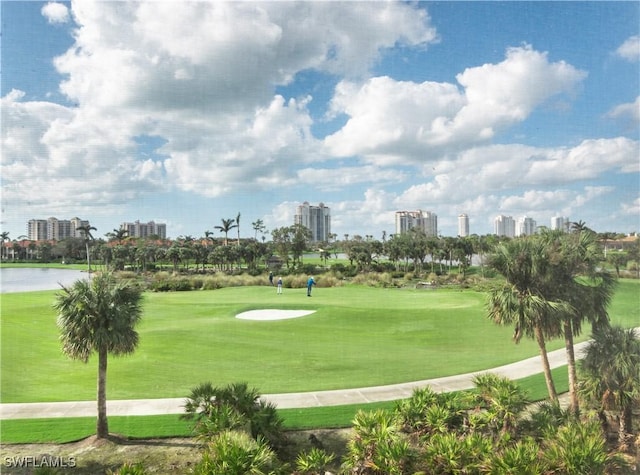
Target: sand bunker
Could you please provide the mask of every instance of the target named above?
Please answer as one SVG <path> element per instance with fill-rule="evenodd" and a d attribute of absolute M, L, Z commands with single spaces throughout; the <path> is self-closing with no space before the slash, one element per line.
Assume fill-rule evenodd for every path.
<path fill-rule="evenodd" d="M 290 310 L 268 309 L 262 310 L 254 310 L 241 313 L 235 316 L 239 319 L 265 321 L 270 320 L 277 320 L 297 318 L 315 313 L 315 310 Z"/>

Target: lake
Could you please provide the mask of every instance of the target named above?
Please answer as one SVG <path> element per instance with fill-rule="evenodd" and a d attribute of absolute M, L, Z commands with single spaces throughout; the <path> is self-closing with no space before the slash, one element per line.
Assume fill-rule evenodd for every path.
<path fill-rule="evenodd" d="M 86 279 L 88 275 L 86 272 L 75 270 L 44 268 L 2 268 L 0 271 L 0 293 L 21 292 L 44 290 L 54 290 L 60 288 L 60 284 L 69 285 L 79 279 Z"/>

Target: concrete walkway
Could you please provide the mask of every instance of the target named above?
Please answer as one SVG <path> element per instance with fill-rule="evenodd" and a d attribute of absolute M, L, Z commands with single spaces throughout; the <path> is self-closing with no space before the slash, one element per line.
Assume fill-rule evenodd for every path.
<path fill-rule="evenodd" d="M 543 372 L 540 357 L 536 356 L 525 360 L 488 370 L 427 380 L 392 385 L 352 389 L 263 395 L 263 399 L 273 403 L 279 408 L 303 408 L 357 404 L 404 399 L 410 397 L 415 389 L 430 386 L 435 392 L 448 392 L 473 388 L 472 381 L 475 375 L 490 372 L 512 379 L 518 379 Z M 69 402 L 39 403 L 14 403 L 0 404 L 0 419 L 16 419 L 97 416 L 96 400 Z M 156 415 L 167 414 L 180 414 L 184 412 L 185 398 L 169 398 L 165 399 L 113 400 L 107 401 L 107 413 L 111 416 Z M 555 368 L 566 364 L 565 348 L 548 353 L 551 368 Z M 587 342 L 575 344 L 576 358 L 580 358 L 582 349 L 586 346 Z"/>

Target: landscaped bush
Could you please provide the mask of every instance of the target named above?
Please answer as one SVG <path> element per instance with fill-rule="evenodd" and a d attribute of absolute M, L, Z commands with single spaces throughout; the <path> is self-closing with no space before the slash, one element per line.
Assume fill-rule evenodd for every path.
<path fill-rule="evenodd" d="M 231 430 L 245 431 L 256 440 L 264 440 L 273 447 L 280 447 L 284 441 L 283 430 L 283 422 L 274 405 L 260 399 L 260 393 L 255 389 L 251 388 L 245 383 L 237 383 L 222 387 L 215 387 L 210 383 L 204 383 L 192 389 L 185 405 L 185 413 L 182 418 L 195 421 L 194 430 L 198 437 L 206 441 L 224 431 Z"/>
<path fill-rule="evenodd" d="M 352 279 L 352 283 L 357 284 L 365 285 L 373 287 L 388 287 L 392 286 L 394 281 L 390 273 L 382 273 L 372 272 L 370 273 L 362 273 L 357 275 Z"/>
<path fill-rule="evenodd" d="M 244 432 L 234 431 L 224 431 L 214 436 L 206 447 L 202 458 L 194 468 L 194 475 L 237 475 L 277 473 L 273 470 L 278 469 L 279 463 L 276 455 L 263 440 L 254 440 Z"/>
<path fill-rule="evenodd" d="M 316 279 L 318 287 L 336 287 L 341 286 L 345 283 L 342 279 L 332 274 L 324 274 Z"/>
<path fill-rule="evenodd" d="M 303 275 L 297 274 L 299 275 L 294 275 L 290 276 L 284 281 L 283 285 L 287 288 L 306 288 L 309 276 Z"/>

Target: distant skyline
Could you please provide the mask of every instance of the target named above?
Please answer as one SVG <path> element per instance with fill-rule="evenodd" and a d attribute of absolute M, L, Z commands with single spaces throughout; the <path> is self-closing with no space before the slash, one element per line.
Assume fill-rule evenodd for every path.
<path fill-rule="evenodd" d="M 463 213 L 457 217 L 457 232 L 453 234 L 442 234 L 438 228 L 438 236 L 456 236 L 463 237 L 475 234 L 481 235 L 496 234 L 495 223 L 498 218 L 505 217 L 512 218 L 515 227 L 521 220 L 534 224 L 529 224 L 525 231 L 519 233 L 514 229 L 514 236 L 521 234 L 533 234 L 536 228 L 562 229 L 569 228 L 571 223 L 581 220 L 573 220 L 567 216 L 553 215 L 545 222 L 539 222 L 527 215 L 517 216 L 502 214 L 493 216 L 492 229 L 486 232 L 480 233 L 473 231 L 469 226 L 469 216 Z M 137 223 L 145 226 L 151 224 L 166 227 L 165 223 L 155 222 L 153 220 L 147 221 L 143 219 L 134 219 L 133 221 L 117 223 L 103 233 L 97 232 L 94 238 L 103 238 L 124 226 L 129 227 Z M 72 218 L 55 216 L 31 218 L 25 223 L 25 233 L 10 236 L 11 240 L 23 235 L 28 237 L 29 221 L 46 221 L 52 218 L 58 220 L 82 219 L 92 226 L 91 220 L 76 216 Z M 397 215 L 396 222 L 383 229 L 385 236 L 398 234 Z M 255 231 L 250 222 L 242 234 L 241 238 L 250 238 L 255 236 Z M 171 235 L 170 230 L 166 230 L 165 237 L 172 239 L 189 236 L 196 238 L 205 236 L 203 234 L 185 235 Z M 421 211 L 440 219 L 437 213 L 427 210 L 396 210 L 395 214 L 402 212 L 416 212 Z M 348 233 L 338 234 L 331 232 L 337 235 L 337 240 L 342 240 L 345 234 L 351 237 L 359 233 Z M 213 236 L 222 239 L 224 235 L 221 231 L 218 237 L 215 231 Z M 296 220 L 294 214 L 294 222 L 282 226 L 289 226 L 294 225 Z M 372 235 L 374 239 L 380 240 L 382 236 Z M 555 221 L 559 220 L 565 224 L 560 225 Z M 460 218 L 465 217 L 461 225 Z M 268 229 L 264 234 L 271 234 Z M 363 238 L 369 234 L 361 234 Z M 311 207 L 317 207 L 313 203 Z M 225 219 L 236 219 L 232 217 Z M 297 206 L 298 211 L 301 206 Z"/>
<path fill-rule="evenodd" d="M 257 2 L 155 1 L 125 2 L 84 0 L 75 2 L 2 1 L 1 170 L 2 229 L 13 238 L 23 234 L 28 220 L 78 216 L 91 222 L 100 237 L 127 221 L 166 222 L 168 237 L 199 236 L 240 212 L 242 237 L 253 237 L 252 222 L 262 218 L 268 230 L 293 224 L 296 207 L 305 201 L 331 207 L 331 231 L 340 236 L 393 234 L 396 210 L 435 211 L 441 235 L 457 236 L 459 214 L 468 214 L 470 233 L 491 234 L 496 215 L 527 216 L 548 227 L 552 216 L 567 216 L 598 231 L 640 232 L 640 4 L 636 2 Z"/>

